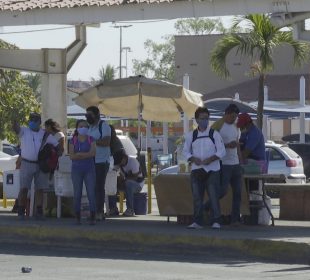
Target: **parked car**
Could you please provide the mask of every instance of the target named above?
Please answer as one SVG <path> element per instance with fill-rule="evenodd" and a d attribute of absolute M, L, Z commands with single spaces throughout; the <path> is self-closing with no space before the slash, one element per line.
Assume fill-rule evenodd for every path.
<path fill-rule="evenodd" d="M 19 153 L 19 152 L 18 148 L 14 145 L 7 143 L 3 143 L 3 152 L 12 156 L 18 155 Z"/>
<path fill-rule="evenodd" d="M 0 171 L 2 172 L 4 171 L 15 170 L 16 167 L 15 164 L 18 157 L 18 155 L 16 155 L 12 156 L 1 151 L 0 152 Z M 4 181 L 3 180 L 3 178 L 1 174 L 0 176 L 0 182 Z"/>
<path fill-rule="evenodd" d="M 293 183 L 303 183 L 306 181 L 306 177 L 304 173 L 304 170 L 302 158 L 286 144 L 277 144 L 270 141 L 265 144 L 266 146 L 266 150 L 269 154 L 269 158 L 268 173 L 271 174 L 284 174 L 286 182 Z"/>
<path fill-rule="evenodd" d="M 303 163 L 302 159 L 296 152 L 291 149 L 285 144 L 277 144 L 271 141 L 269 141 L 265 144 L 266 148 L 266 154 L 269 155 L 268 174 L 283 174 L 285 177 L 285 181 L 291 183 L 303 183 L 306 181 L 306 177 L 304 173 Z M 178 173 L 178 165 L 173 166 L 169 167 L 160 171 L 159 174 L 163 174 Z"/>

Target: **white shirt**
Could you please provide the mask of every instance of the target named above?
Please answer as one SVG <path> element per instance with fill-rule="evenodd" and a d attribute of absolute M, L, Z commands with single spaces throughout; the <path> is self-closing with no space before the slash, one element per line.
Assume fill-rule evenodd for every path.
<path fill-rule="evenodd" d="M 237 141 L 238 142 L 240 134 L 240 132 L 238 128 L 237 128 L 235 124 L 228 124 L 224 122 L 224 123 L 219 132 L 223 140 L 224 144 L 227 144 L 233 141 Z M 234 165 L 239 164 L 239 159 L 237 151 L 237 148 L 226 148 L 226 154 L 221 160 L 224 165 Z"/>
<path fill-rule="evenodd" d="M 33 161 L 37 161 L 38 159 L 38 155 L 41 145 L 42 141 L 45 131 L 42 129 L 36 132 L 27 127 L 21 127 L 20 130 L 19 136 L 21 144 L 21 157 L 27 160 Z M 58 141 L 57 140 L 54 136 L 50 134 L 47 138 L 46 143 L 51 144 L 56 147 L 58 145 Z"/>
<path fill-rule="evenodd" d="M 129 173 L 130 171 L 134 174 L 139 173 L 138 178 L 142 178 L 142 173 L 140 169 L 140 164 L 138 160 L 134 157 L 130 156 L 128 156 L 128 161 L 126 165 L 121 167 L 123 168 L 122 169 L 125 173 Z M 143 188 L 144 182 L 144 181 L 143 180 L 140 184 Z"/>
<path fill-rule="evenodd" d="M 54 136 L 59 143 L 59 140 L 65 137 L 64 133 L 60 131 L 56 133 L 55 132 Z"/>
<path fill-rule="evenodd" d="M 213 136 L 215 144 L 209 137 L 197 139 L 192 143 L 193 137 L 193 130 L 185 135 L 185 141 L 183 149 L 183 153 L 184 157 L 188 160 L 189 158 L 193 156 L 202 160 L 204 160 L 210 157 L 215 155 L 219 158 L 222 158 L 226 153 L 224 144 L 219 132 L 215 131 L 214 132 Z M 208 165 L 201 165 L 197 166 L 196 164 L 192 163 L 192 170 L 202 168 L 207 172 L 210 171 L 216 171 L 220 170 L 220 165 L 219 160 L 215 160 Z M 198 134 L 197 137 L 209 136 L 209 132 L 210 128 L 209 127 L 204 131 L 202 132 L 198 130 Z"/>

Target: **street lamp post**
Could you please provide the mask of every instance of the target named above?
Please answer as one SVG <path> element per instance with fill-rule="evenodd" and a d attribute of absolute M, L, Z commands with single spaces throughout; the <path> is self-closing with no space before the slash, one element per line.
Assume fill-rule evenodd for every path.
<path fill-rule="evenodd" d="M 125 61 L 126 65 L 125 63 L 126 75 L 126 79 L 128 76 L 128 64 L 127 57 L 127 53 L 132 51 L 130 47 L 123 47 L 122 50 L 125 50 Z"/>
<path fill-rule="evenodd" d="M 122 28 L 127 28 L 133 26 L 131 25 L 116 25 L 112 26 L 115 28 L 119 28 L 120 30 L 120 49 L 119 66 L 119 77 L 121 80 L 122 76 L 122 48 L 123 50 L 122 45 Z"/>

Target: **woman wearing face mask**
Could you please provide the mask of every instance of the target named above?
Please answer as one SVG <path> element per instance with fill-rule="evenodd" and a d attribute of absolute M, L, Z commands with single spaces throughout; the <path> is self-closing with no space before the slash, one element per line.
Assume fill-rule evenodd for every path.
<path fill-rule="evenodd" d="M 219 204 L 218 194 L 220 187 L 220 164 L 219 160 L 225 155 L 225 148 L 220 134 L 216 131 L 208 127 L 209 121 L 209 112 L 207 108 L 199 107 L 195 113 L 195 117 L 198 127 L 196 130 L 192 131 L 185 135 L 185 141 L 183 151 L 184 157 L 192 164 L 191 173 L 191 183 L 193 198 L 193 207 L 194 211 L 193 215 L 194 221 L 188 228 L 193 229 L 198 229 L 202 228 L 203 220 L 203 203 L 205 190 L 207 191 L 213 216 L 211 223 L 213 229 L 220 229 L 220 220 L 221 214 Z"/>
<path fill-rule="evenodd" d="M 83 187 L 83 183 L 85 183 L 88 198 L 89 202 L 90 214 L 90 224 L 95 225 L 96 204 L 95 191 L 95 182 L 96 178 L 95 169 L 95 164 L 94 159 L 96 151 L 95 143 L 93 140 L 93 138 L 87 135 L 88 131 L 88 123 L 84 120 L 78 120 L 76 124 L 76 129 L 73 137 L 70 142 L 69 147 L 69 154 L 72 161 L 72 166 L 71 175 L 74 191 L 74 207 L 77 223 L 80 224 L 81 222 L 81 200 Z"/>

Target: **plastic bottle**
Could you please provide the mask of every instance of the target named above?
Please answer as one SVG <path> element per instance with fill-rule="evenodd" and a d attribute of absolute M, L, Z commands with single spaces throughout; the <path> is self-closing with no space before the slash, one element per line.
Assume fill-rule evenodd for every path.
<path fill-rule="evenodd" d="M 32 270 L 32 268 L 30 267 L 22 267 L 21 269 L 22 273 L 30 273 Z"/>

